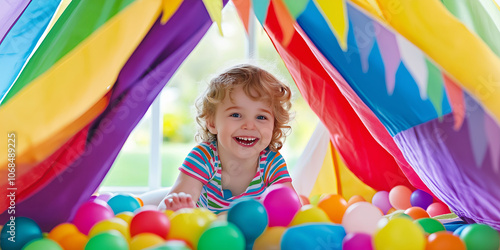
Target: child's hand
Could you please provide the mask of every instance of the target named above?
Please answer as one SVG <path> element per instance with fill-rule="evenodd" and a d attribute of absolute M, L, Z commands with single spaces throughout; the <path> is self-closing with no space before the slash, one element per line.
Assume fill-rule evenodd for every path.
<path fill-rule="evenodd" d="M 187 194 L 183 192 L 179 192 L 181 193 L 172 193 L 166 196 L 164 200 L 166 207 L 169 210 L 175 211 L 182 208 L 194 208 L 195 204 L 190 194 Z"/>

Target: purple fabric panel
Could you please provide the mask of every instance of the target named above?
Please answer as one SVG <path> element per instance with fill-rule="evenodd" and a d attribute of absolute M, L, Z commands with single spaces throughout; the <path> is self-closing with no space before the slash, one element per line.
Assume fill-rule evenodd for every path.
<path fill-rule="evenodd" d="M 24 216 L 34 219 L 45 232 L 56 225 L 70 220 L 79 206 L 88 199 L 98 187 L 106 175 L 128 136 L 146 112 L 150 105 L 179 66 L 199 42 L 211 25 L 211 20 L 201 0 L 185 0 L 169 23 L 162 25 L 157 21 L 138 48 L 125 65 L 115 86 L 113 96 L 108 107 L 94 123 L 87 142 L 85 153 L 64 172 L 36 194 L 17 204 L 16 216 Z M 0 223 L 6 223 L 8 216 L 5 212 L 0 217 Z"/>
<path fill-rule="evenodd" d="M 476 164 L 472 143 L 469 136 L 470 132 L 469 124 L 474 123 L 475 114 L 484 112 L 471 98 L 467 98 L 466 120 L 458 131 L 453 130 L 454 120 L 452 114 L 445 115 L 441 122 L 437 119 L 414 127 L 398 134 L 393 138 L 410 164 L 422 180 L 436 196 L 448 205 L 459 217 L 466 218 L 468 222 L 474 221 L 478 223 L 486 223 L 500 231 L 500 172 L 493 167 L 489 149 L 480 165 Z M 494 130 L 500 131 L 497 123 Z M 500 140 L 500 138 L 489 138 L 489 140 Z"/>
<path fill-rule="evenodd" d="M 18 19 L 24 11 L 31 1 L 32 0 L 18 0 L 14 1 L 10 0 L 0 0 L 0 43 L 2 42 L 5 36 L 10 30 L 13 25 Z"/>

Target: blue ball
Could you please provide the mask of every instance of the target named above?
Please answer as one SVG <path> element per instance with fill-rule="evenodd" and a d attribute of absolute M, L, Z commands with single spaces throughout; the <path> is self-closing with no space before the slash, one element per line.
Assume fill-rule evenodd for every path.
<path fill-rule="evenodd" d="M 343 240 L 346 235 L 345 230 L 342 225 L 330 223 L 308 223 L 288 228 L 283 235 L 281 239 L 281 249 L 293 250 L 314 249 L 323 249 L 342 250 Z"/>
<path fill-rule="evenodd" d="M 468 224 L 464 224 L 466 225 L 463 225 L 459 227 L 453 231 L 453 235 L 459 236 L 460 238 L 460 235 L 464 229 L 468 226 L 470 225 Z"/>
<path fill-rule="evenodd" d="M 15 217 L 15 220 L 11 220 L 7 221 L 1 231 L 0 236 L 1 234 L 0 243 L 0 248 L 4 250 L 8 250 L 21 249 L 24 245 L 32 240 L 42 238 L 42 231 L 36 222 L 29 218 L 25 217 Z"/>
<path fill-rule="evenodd" d="M 129 211 L 129 212 L 133 212 L 139 208 L 140 208 L 140 204 L 138 200 L 132 196 L 131 195 L 123 194 L 119 194 L 114 196 L 107 201 L 108 205 L 110 206 L 114 213 L 116 215 L 122 212 Z"/>
<path fill-rule="evenodd" d="M 247 246 L 253 246 L 254 241 L 263 233 L 266 228 L 268 224 L 268 216 L 263 204 L 256 200 L 251 198 L 242 198 L 239 202 L 235 203 L 229 210 L 227 216 L 227 221 L 232 223 L 238 227 L 243 234 L 245 238 Z"/>

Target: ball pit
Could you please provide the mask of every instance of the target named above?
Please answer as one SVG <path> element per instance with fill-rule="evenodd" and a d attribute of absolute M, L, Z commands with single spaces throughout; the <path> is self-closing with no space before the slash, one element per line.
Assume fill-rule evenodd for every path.
<path fill-rule="evenodd" d="M 8 225 L 2 226 L 2 237 L 0 244 L 3 250 L 18 249 L 46 249 L 50 250 L 61 249 L 118 249 L 180 250 L 199 249 L 314 249 L 327 246 L 331 249 L 488 249 L 498 250 L 500 246 L 500 238 L 498 232 L 486 224 L 473 224 L 463 225 L 464 222 L 456 220 L 445 224 L 427 212 L 433 205 L 442 207 L 443 203 L 433 203 L 425 210 L 421 205 L 397 210 L 383 216 L 381 205 L 386 209 L 391 206 L 388 212 L 399 206 L 389 198 L 389 204 L 381 203 L 380 199 L 391 195 L 380 191 L 379 198 L 372 199 L 376 204 L 360 200 L 349 205 L 340 194 L 323 194 L 317 205 L 309 204 L 300 206 L 300 200 L 304 200 L 287 187 L 279 185 L 268 192 L 264 200 L 242 199 L 231 207 L 228 212 L 217 215 L 204 208 L 186 208 L 175 211 L 160 211 L 150 206 L 142 206 L 136 209 L 115 214 L 109 205 L 98 197 L 91 201 L 85 202 L 79 207 L 72 221 L 59 224 L 47 233 L 42 233 L 36 222 L 28 218 L 20 217 L 16 219 L 16 227 L 24 233 L 19 234 L 15 246 L 4 240 L 7 236 Z M 279 207 L 279 203 L 291 205 L 287 208 Z M 280 223 L 270 226 L 270 220 Z M 286 226 L 278 225 L 288 222 Z M 119 194 L 111 197 L 121 197 Z"/>

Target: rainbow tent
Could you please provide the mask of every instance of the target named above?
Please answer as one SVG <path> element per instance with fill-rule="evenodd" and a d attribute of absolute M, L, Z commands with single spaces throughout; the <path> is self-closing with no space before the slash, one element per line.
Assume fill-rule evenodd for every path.
<path fill-rule="evenodd" d="M 400 184 L 429 191 L 465 220 L 488 224 L 500 230 L 500 111 L 500 9 L 493 0 L 466 1 L 410 0 L 269 0 L 265 1 L 233 0 L 246 27 L 252 9 L 284 61 L 304 98 L 325 126 L 329 140 L 321 170 L 311 177 L 311 188 L 302 189 L 310 194 L 330 184 L 338 192 L 348 192 L 340 179 L 340 172 L 347 169 L 372 190 L 387 190 Z M 2 99 L 0 106 L 0 133 L 14 136 L 16 145 L 16 182 L 1 177 L 0 189 L 4 198 L 11 189 L 16 191 L 16 215 L 34 218 L 45 230 L 70 219 L 78 206 L 96 190 L 111 166 L 127 137 L 171 76 L 204 35 L 213 20 L 220 25 L 220 12 L 226 0 L 180 0 L 176 1 L 146 0 L 89 1 L 74 0 L 70 2 L 26 0 L 13 3 L 1 0 L 4 11 L 0 12 L 1 62 L 0 92 Z M 0 154 L 0 175 L 7 176 L 12 158 L 7 154 Z M 7 220 L 9 204 L 1 203 L 1 224 Z M 2 143 L 0 151 L 8 152 L 8 144 Z"/>

